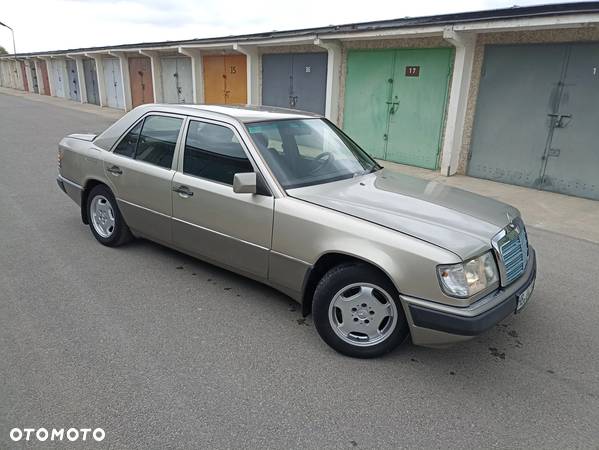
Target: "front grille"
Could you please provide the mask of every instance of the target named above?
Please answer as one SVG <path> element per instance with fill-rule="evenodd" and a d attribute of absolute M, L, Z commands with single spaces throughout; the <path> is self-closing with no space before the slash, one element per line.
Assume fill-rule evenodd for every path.
<path fill-rule="evenodd" d="M 514 281 L 524 273 L 528 259 L 528 244 L 526 232 L 524 226 L 521 222 L 516 221 L 503 230 L 501 238 L 496 241 L 496 247 L 500 261 L 503 266 L 502 275 L 502 284 L 507 285 Z"/>

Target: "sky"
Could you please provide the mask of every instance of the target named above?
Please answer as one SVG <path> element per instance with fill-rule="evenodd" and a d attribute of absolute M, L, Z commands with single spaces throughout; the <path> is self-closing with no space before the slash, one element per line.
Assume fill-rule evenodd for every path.
<path fill-rule="evenodd" d="M 418 0 L 408 2 L 404 0 L 301 0 L 293 2 L 281 0 L 110 0 L 3 0 L 0 9 L 0 22 L 14 28 L 17 52 L 30 52 L 146 42 L 213 37 L 279 30 L 284 30 L 367 21 L 511 7 L 516 1 L 519 6 L 525 6 L 544 3 L 563 3 L 559 0 Z M 0 45 L 12 53 L 13 44 L 10 31 L 0 26 Z"/>

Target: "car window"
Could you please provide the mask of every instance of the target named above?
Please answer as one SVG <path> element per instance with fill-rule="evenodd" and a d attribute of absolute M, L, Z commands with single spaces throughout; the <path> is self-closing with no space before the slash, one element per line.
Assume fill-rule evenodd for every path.
<path fill-rule="evenodd" d="M 251 123 L 246 125 L 254 143 L 282 186 L 287 189 L 324 183 L 364 175 L 380 168 L 370 157 L 338 129 L 323 119 L 287 119 L 283 120 Z"/>
<path fill-rule="evenodd" d="M 254 172 L 253 168 L 245 153 L 243 148 L 233 131 L 227 127 L 209 123 L 196 121 L 191 121 L 189 124 L 184 153 L 183 172 L 192 175 L 232 185 L 235 173 Z"/>
<path fill-rule="evenodd" d="M 133 127 L 119 143 L 115 149 L 114 153 L 122 155 L 133 158 L 134 157 L 143 121 L 141 121 Z"/>
<path fill-rule="evenodd" d="M 157 116 L 148 116 L 144 121 L 138 142 L 135 154 L 135 159 L 157 165 L 166 168 L 171 168 L 175 147 L 183 119 L 172 117 L 155 115 Z"/>

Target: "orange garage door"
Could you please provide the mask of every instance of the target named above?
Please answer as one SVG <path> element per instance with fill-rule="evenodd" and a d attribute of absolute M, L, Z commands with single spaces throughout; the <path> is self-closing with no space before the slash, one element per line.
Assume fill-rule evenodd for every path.
<path fill-rule="evenodd" d="M 203 57 L 204 82 L 205 98 L 205 103 L 222 104 L 245 104 L 247 100 L 246 55 L 208 55 Z"/>

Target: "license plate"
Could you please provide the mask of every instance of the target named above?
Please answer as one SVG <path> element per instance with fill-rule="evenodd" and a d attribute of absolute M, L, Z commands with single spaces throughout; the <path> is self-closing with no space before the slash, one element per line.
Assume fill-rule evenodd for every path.
<path fill-rule="evenodd" d="M 517 304 L 516 313 L 517 313 L 522 310 L 527 303 L 531 296 L 533 292 L 535 283 L 534 280 L 533 281 L 517 298 Z"/>

